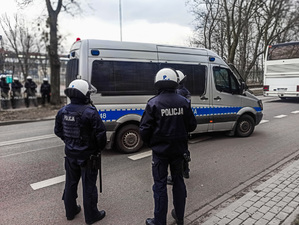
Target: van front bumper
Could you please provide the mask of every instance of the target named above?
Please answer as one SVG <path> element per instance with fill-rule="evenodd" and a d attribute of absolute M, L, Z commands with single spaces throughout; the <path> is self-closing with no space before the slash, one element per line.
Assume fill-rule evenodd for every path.
<path fill-rule="evenodd" d="M 256 125 L 258 125 L 261 121 L 263 117 L 263 113 L 261 112 L 257 112 L 256 117 Z"/>

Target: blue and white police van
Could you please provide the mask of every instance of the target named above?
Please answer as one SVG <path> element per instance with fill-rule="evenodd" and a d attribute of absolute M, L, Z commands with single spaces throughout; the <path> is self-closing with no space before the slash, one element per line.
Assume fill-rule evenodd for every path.
<path fill-rule="evenodd" d="M 78 39 L 71 47 L 68 64 L 67 63 L 66 85 L 76 78 L 86 79 L 97 88 L 97 94 L 92 96 L 93 103 L 97 108 L 107 130 L 107 148 L 116 148 L 123 153 L 132 153 L 137 151 L 144 145 L 139 134 L 139 123 L 147 102 L 157 92 L 154 88 L 154 78 L 158 70 L 167 67 L 182 71 L 187 77 L 185 85 L 191 93 L 192 108 L 198 122 L 197 129 L 192 133 L 200 133 L 220 131 L 227 131 L 232 135 L 244 137 L 250 136 L 254 130 L 255 126 L 259 124 L 262 118 L 263 103 L 247 90 L 242 78 L 237 74 L 213 51 L 206 49 L 143 43 L 96 40 L 82 40 Z"/>

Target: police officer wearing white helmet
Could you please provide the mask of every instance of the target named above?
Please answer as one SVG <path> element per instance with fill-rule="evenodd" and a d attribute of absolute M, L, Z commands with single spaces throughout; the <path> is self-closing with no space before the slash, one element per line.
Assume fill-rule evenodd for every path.
<path fill-rule="evenodd" d="M 49 83 L 48 78 L 43 78 L 43 83 L 42 83 L 40 88 L 40 92 L 42 96 L 42 105 L 44 106 L 46 102 L 47 99 L 47 103 L 50 103 L 51 89 L 51 85 Z"/>
<path fill-rule="evenodd" d="M 35 96 L 37 86 L 35 82 L 33 81 L 31 76 L 27 76 L 26 80 L 25 85 L 24 84 L 26 90 L 25 91 L 25 101 L 26 107 L 29 107 L 30 105 L 30 97 L 33 97 L 33 102 L 35 106 L 37 106 L 37 102 L 35 97 L 36 95 Z"/>
<path fill-rule="evenodd" d="M 178 73 L 179 77 L 179 84 L 177 89 L 176 92 L 181 95 L 190 100 L 191 100 L 191 94 L 187 88 L 186 89 L 185 84 L 187 77 L 186 79 L 186 75 L 184 75 L 182 71 L 178 70 L 175 71 Z"/>
<path fill-rule="evenodd" d="M 186 75 L 184 75 L 182 71 L 178 70 L 176 70 L 177 73 L 179 77 L 178 82 L 178 88 L 176 89 L 176 93 L 181 95 L 190 100 L 191 100 L 191 94 L 187 88 L 185 86 L 186 79 Z M 189 163 L 191 161 L 190 152 L 187 148 L 185 153 L 184 153 L 183 172 L 183 176 L 184 178 L 188 178 L 190 177 L 189 172 L 190 172 Z M 173 184 L 171 175 L 170 177 L 169 175 L 167 179 L 167 184 L 171 185 Z"/>
<path fill-rule="evenodd" d="M 178 85 L 178 73 L 174 70 L 170 68 L 163 68 L 156 74 L 155 81 L 155 87 L 158 91 L 157 95 L 149 100 L 147 104 L 140 123 L 140 134 L 143 140 L 152 150 L 152 173 L 154 181 L 153 189 L 154 195 L 154 218 L 149 218 L 145 221 L 147 225 L 166 225 L 166 221 L 168 208 L 167 183 L 168 167 L 169 164 L 173 182 L 173 202 L 174 208 L 171 213 L 177 224 L 184 225 L 184 214 L 187 194 L 182 172 L 182 166 L 184 159 L 183 155 L 187 147 L 188 137 L 188 133 L 194 130 L 197 125 L 195 117 L 192 111 L 190 101 L 184 97 L 176 93 L 176 89 Z"/>
<path fill-rule="evenodd" d="M 89 104 L 91 103 L 90 97 L 91 93 L 97 90 L 86 81 L 78 79 L 71 82 L 68 88 L 65 89 L 66 96 L 70 98 L 71 103 L 60 109 L 56 116 L 55 126 L 54 130 L 55 134 L 63 140 L 65 144 L 65 161 L 66 179 L 63 197 L 66 213 L 67 220 L 73 220 L 77 214 L 81 211 L 81 206 L 77 204 L 76 198 L 78 197 L 77 193 L 77 189 L 80 178 L 82 176 L 83 196 L 83 201 L 85 221 L 88 224 L 92 224 L 104 218 L 106 214 L 104 210 L 99 211 L 97 206 L 98 200 L 98 194 L 96 184 L 98 170 L 91 166 L 90 160 L 91 156 L 97 155 L 106 146 L 106 130 L 104 125 L 97 110 Z"/>

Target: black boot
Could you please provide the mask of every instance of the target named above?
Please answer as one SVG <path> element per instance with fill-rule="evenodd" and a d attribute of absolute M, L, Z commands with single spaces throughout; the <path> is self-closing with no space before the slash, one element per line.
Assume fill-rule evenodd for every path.
<path fill-rule="evenodd" d="M 174 208 L 171 213 L 172 216 L 175 220 L 177 224 L 178 225 L 184 225 L 184 220 L 179 220 L 176 215 L 175 210 Z"/>
<path fill-rule="evenodd" d="M 97 217 L 96 215 L 95 219 L 89 222 L 85 222 L 88 224 L 92 224 L 98 221 L 103 219 L 104 218 L 106 214 L 104 210 L 100 210 L 102 211 L 99 211 Z"/>
<path fill-rule="evenodd" d="M 75 214 L 75 215 L 68 217 L 67 216 L 67 220 L 73 220 L 78 213 L 80 213 L 81 209 L 81 206 L 79 205 L 77 205 L 77 210 Z"/>
<path fill-rule="evenodd" d="M 154 220 L 154 218 L 147 218 L 146 221 L 146 225 L 155 225 Z"/>

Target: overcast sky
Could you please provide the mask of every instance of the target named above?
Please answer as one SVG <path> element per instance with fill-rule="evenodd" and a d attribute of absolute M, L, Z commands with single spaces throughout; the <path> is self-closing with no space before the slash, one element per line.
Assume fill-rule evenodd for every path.
<path fill-rule="evenodd" d="M 179 45 L 188 46 L 190 36 L 191 38 L 193 28 L 192 23 L 193 18 L 185 4 L 186 0 L 121 0 L 122 16 L 122 41 L 130 41 Z M 61 33 L 67 37 L 67 41 L 64 42 L 65 49 L 68 50 L 70 46 L 78 36 L 82 39 L 89 39 L 120 40 L 120 28 L 119 5 L 119 0 L 87 0 L 93 9 L 86 9 L 82 15 L 73 18 L 68 15 L 60 13 L 59 18 L 59 28 Z M 14 0 L 0 0 L 0 15 L 7 13 L 10 15 L 17 10 Z M 27 9 L 21 13 L 25 15 L 26 18 L 33 19 L 41 14 L 42 9 L 46 9 L 42 0 L 38 8 L 31 9 Z M 0 27 L 0 35 L 3 33 Z"/>

